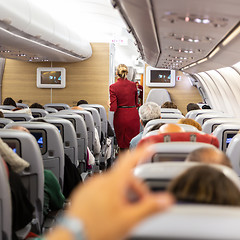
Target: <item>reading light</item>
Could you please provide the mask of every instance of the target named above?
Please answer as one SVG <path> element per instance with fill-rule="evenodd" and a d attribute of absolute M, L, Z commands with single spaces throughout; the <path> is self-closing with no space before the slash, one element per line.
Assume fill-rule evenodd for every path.
<path fill-rule="evenodd" d="M 225 46 L 237 36 L 240 32 L 240 26 L 239 26 L 222 42 L 222 45 Z"/>
<path fill-rule="evenodd" d="M 213 52 L 209 55 L 209 58 L 212 58 L 216 53 L 217 55 L 217 53 L 220 49 L 220 47 L 216 47 L 218 48 L 215 48 Z"/>
<path fill-rule="evenodd" d="M 200 18 L 196 18 L 195 20 L 194 18 L 194 22 L 199 23 L 203 22 L 202 21 Z"/>
<path fill-rule="evenodd" d="M 185 22 L 189 22 L 190 18 L 189 17 L 185 17 Z"/>
<path fill-rule="evenodd" d="M 208 19 L 203 19 L 202 22 L 204 24 L 209 24 L 210 22 L 210 20 Z"/>
<path fill-rule="evenodd" d="M 196 63 L 199 64 L 200 64 L 208 60 L 209 59 L 205 58 L 200 60 Z"/>

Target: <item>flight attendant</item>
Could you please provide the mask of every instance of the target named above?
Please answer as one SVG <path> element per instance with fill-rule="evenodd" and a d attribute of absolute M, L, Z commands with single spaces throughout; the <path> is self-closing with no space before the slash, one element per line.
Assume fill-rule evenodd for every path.
<path fill-rule="evenodd" d="M 119 78 L 118 78 L 116 83 L 110 85 L 110 111 L 114 111 L 114 118 L 113 123 L 118 145 L 121 150 L 128 149 L 130 141 L 134 137 L 139 133 L 140 127 L 139 115 L 137 110 L 138 104 L 138 98 L 136 84 L 132 82 L 127 79 L 128 70 L 126 65 L 120 64 L 117 69 L 116 74 Z"/>

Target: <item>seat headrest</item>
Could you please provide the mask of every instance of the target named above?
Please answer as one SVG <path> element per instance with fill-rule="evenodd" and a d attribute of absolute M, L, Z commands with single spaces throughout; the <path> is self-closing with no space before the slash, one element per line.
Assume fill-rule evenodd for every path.
<path fill-rule="evenodd" d="M 207 134 L 204 134 L 196 132 L 181 132 L 179 133 L 163 133 L 156 135 L 147 137 L 142 139 L 137 146 L 140 146 L 145 143 L 151 143 L 151 144 L 163 142 L 176 142 L 180 141 L 191 142 L 199 142 L 208 143 L 213 145 L 218 148 L 219 146 L 219 142 L 217 138 L 215 136 Z"/>

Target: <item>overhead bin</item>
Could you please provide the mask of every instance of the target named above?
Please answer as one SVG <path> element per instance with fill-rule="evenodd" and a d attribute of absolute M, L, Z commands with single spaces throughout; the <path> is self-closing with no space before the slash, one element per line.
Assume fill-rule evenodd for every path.
<path fill-rule="evenodd" d="M 84 60 L 92 56 L 92 49 L 90 43 L 74 32 L 65 25 L 52 18 L 52 16 L 46 13 L 40 8 L 38 8 L 31 0 L 24 0 L 20 1 L 16 0 L 0 0 L 0 33 L 2 37 L 0 40 L 1 49 L 0 53 L 0 57 L 11 58 L 27 61 L 31 61 L 35 62 L 42 61 L 55 61 L 74 62 Z M 5 50 L 10 50 L 11 54 L 4 53 Z M 30 49 L 27 52 L 27 45 Z"/>

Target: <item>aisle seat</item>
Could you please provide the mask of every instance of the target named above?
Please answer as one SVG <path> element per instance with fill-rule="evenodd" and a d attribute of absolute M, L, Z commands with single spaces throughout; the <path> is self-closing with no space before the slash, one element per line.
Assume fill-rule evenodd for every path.
<path fill-rule="evenodd" d="M 158 104 L 160 106 L 164 103 L 168 101 L 171 102 L 171 98 L 170 95 L 166 89 L 151 89 L 149 93 L 148 94 L 146 101 L 147 102 L 154 102 Z"/>
<path fill-rule="evenodd" d="M 48 113 L 46 110 L 37 108 L 32 108 L 30 109 L 32 113 L 32 116 L 35 118 L 41 117 L 45 117 Z"/>
<path fill-rule="evenodd" d="M 164 119 L 180 119 L 185 118 L 182 114 L 176 113 L 161 113 L 161 118 Z"/>
<path fill-rule="evenodd" d="M 196 117 L 202 114 L 218 113 L 222 113 L 223 112 L 211 109 L 200 109 L 196 110 L 192 110 L 187 113 L 185 117 L 188 118 L 194 119 L 194 121 Z"/>
<path fill-rule="evenodd" d="M 161 113 L 169 113 L 178 114 L 182 114 L 180 110 L 179 109 L 169 108 L 161 108 Z"/>
<path fill-rule="evenodd" d="M 59 111 L 57 109 L 49 107 L 45 107 L 44 109 L 49 113 L 56 113 Z"/>
<path fill-rule="evenodd" d="M 59 111 L 62 110 L 66 109 L 70 109 L 70 106 L 68 104 L 62 103 L 48 103 L 50 104 L 46 104 L 45 103 L 44 108 L 50 108 L 48 107 L 53 108 L 54 108 Z"/>
<path fill-rule="evenodd" d="M 208 114 L 202 114 L 196 117 L 195 120 L 197 122 L 202 126 L 205 122 L 211 119 L 224 118 L 232 118 L 234 117 L 223 113 L 210 113 Z"/>
<path fill-rule="evenodd" d="M 0 128 L 3 128 L 8 124 L 13 122 L 13 120 L 6 118 L 0 118 Z"/>
<path fill-rule="evenodd" d="M 24 113 L 18 113 L 12 112 L 14 113 L 4 113 L 4 117 L 12 120 L 15 122 L 22 121 L 31 121 L 29 120 L 33 119 L 32 115 L 31 115 Z"/>

